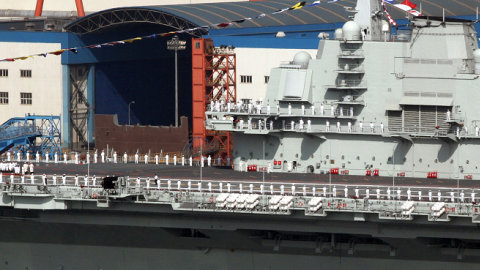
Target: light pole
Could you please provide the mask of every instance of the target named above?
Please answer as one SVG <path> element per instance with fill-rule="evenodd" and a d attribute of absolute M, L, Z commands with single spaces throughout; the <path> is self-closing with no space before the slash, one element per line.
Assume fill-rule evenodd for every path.
<path fill-rule="evenodd" d="M 176 34 L 171 40 L 167 41 L 167 49 L 170 50 L 174 50 L 175 52 L 175 127 L 178 127 L 178 77 L 177 58 L 177 51 L 180 50 L 185 50 L 186 46 L 186 41 L 183 41 L 179 40 L 178 36 Z"/>
<path fill-rule="evenodd" d="M 132 103 L 135 104 L 135 101 L 131 101 L 128 106 L 128 125 L 130 125 L 130 106 Z"/>

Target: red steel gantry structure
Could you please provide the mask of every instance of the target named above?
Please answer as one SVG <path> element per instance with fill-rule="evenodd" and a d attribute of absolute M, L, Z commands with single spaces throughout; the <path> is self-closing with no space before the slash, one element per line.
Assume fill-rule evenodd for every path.
<path fill-rule="evenodd" d="M 83 1 L 81 0 L 75 0 L 77 11 L 79 17 L 84 17 L 85 15 L 83 4 Z M 44 0 L 37 0 L 35 12 L 35 17 L 41 17 L 41 16 L 43 9 Z"/>
<path fill-rule="evenodd" d="M 226 104 L 229 102 L 236 104 L 236 56 L 233 46 L 228 47 L 225 45 L 215 48 L 212 39 L 198 38 L 192 38 L 192 84 L 193 110 L 193 148 L 196 149 L 202 144 L 208 152 L 212 152 L 215 158 L 219 156 L 225 161 L 227 157 L 231 157 L 231 151 L 233 146 L 231 137 L 229 132 L 225 132 L 206 130 L 205 125 L 205 112 L 211 103 L 218 101 L 222 101 Z M 206 149 L 215 149 L 215 151 L 210 151 Z"/>

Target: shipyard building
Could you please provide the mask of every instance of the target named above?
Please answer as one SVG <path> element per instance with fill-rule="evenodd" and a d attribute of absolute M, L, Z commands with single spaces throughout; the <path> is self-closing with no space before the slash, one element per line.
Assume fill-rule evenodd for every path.
<path fill-rule="evenodd" d="M 79 49 L 77 54 L 69 52 L 59 55 L 38 56 L 21 61 L 0 63 L 2 92 L 1 121 L 31 113 L 62 116 L 62 142 L 64 147 L 78 146 L 95 140 L 95 115 L 116 115 L 118 124 L 169 126 L 175 124 L 175 53 L 167 48 L 167 41 L 172 37 L 163 37 L 125 44 L 121 46 Z M 60 5 L 58 1 L 45 1 L 43 17 L 35 18 L 33 12 L 36 0 L 26 3 L 15 1 L 1 2 L 2 16 L 9 19 L 1 23 L 1 58 L 11 58 L 50 52 L 65 48 L 81 47 L 175 30 L 215 24 L 225 21 L 265 14 L 291 6 L 291 2 L 271 1 L 251 1 L 204 3 L 197 1 L 175 5 L 165 5 L 161 2 L 141 2 L 142 7 L 135 7 L 130 1 L 121 1 L 114 6 L 96 1 L 84 1 L 86 16 L 80 18 L 75 11 L 74 1 Z M 334 31 L 342 27 L 352 13 L 347 12 L 348 7 L 353 8 L 355 4 L 347 1 L 271 15 L 224 28 L 215 25 L 206 31 L 178 34 L 180 39 L 186 41 L 186 49 L 178 52 L 178 79 L 179 116 L 188 116 L 188 124 L 193 133 L 192 137 L 204 138 L 208 135 L 200 125 L 204 118 L 203 112 L 212 100 L 202 99 L 202 110 L 193 109 L 195 91 L 192 70 L 192 37 L 211 38 L 215 47 L 223 45 L 233 48 L 236 60 L 234 78 L 230 81 L 237 101 L 246 98 L 257 100 L 264 97 L 267 90 L 271 69 L 279 66 L 282 61 L 291 61 L 296 53 L 301 50 L 315 58 L 319 41 L 323 38 L 334 37 Z M 447 16 L 475 20 L 475 4 L 468 1 L 458 6 L 448 1 L 439 1 L 434 4 L 422 3 L 423 14 L 440 15 L 444 9 Z M 390 7 L 390 13 L 399 25 L 399 30 L 408 25 L 404 12 Z M 225 87 L 220 84 L 216 88 Z"/>

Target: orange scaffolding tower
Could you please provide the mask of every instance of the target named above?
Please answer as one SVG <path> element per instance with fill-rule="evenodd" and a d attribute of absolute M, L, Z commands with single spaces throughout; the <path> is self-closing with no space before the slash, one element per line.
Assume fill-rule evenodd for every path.
<path fill-rule="evenodd" d="M 217 101 L 229 102 L 236 103 L 236 56 L 233 47 L 222 46 L 215 48 L 211 39 L 199 38 L 192 38 L 192 85 L 193 107 L 193 148 L 199 148 L 202 144 L 203 149 L 208 149 L 216 159 L 219 155 L 225 161 L 227 157 L 231 157 L 231 151 L 233 146 L 233 142 L 229 132 L 212 131 L 205 129 L 205 112 L 212 102 Z M 218 147 L 212 147 L 213 144 Z"/>

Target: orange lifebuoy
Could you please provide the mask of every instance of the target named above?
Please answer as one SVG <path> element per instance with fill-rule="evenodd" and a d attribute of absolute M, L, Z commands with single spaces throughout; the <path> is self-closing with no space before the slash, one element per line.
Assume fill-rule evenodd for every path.
<path fill-rule="evenodd" d="M 97 198 L 97 194 L 95 193 L 94 192 L 92 196 L 95 200 Z"/>
<path fill-rule="evenodd" d="M 215 200 L 214 199 L 213 197 L 210 197 L 210 201 L 211 203 Z"/>
<path fill-rule="evenodd" d="M 303 206 L 303 202 L 301 200 L 298 204 L 300 207 Z"/>
<path fill-rule="evenodd" d="M 337 206 L 338 210 L 339 209 L 341 208 L 341 204 L 339 203 Z"/>
<path fill-rule="evenodd" d="M 447 206 L 446 208 L 446 212 L 449 212 L 449 208 Z"/>

